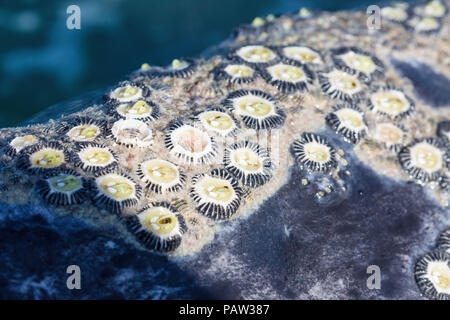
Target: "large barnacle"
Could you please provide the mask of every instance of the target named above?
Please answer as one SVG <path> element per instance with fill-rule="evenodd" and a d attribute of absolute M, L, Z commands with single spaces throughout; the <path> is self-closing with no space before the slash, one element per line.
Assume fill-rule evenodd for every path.
<path fill-rule="evenodd" d="M 73 170 L 67 169 L 56 171 L 47 175 L 36 183 L 36 187 L 37 191 L 44 200 L 53 205 L 62 206 L 66 205 L 79 204 L 88 199 L 89 198 L 88 185 L 88 181 Z"/>
<path fill-rule="evenodd" d="M 240 205 L 243 192 L 237 181 L 225 169 L 215 169 L 207 174 L 200 174 L 193 176 L 192 183 L 193 186 L 190 191 L 190 194 L 193 200 L 196 204 L 196 209 L 202 214 L 210 218 L 217 220 L 221 220 L 228 219 L 235 214 Z"/>
<path fill-rule="evenodd" d="M 118 159 L 114 152 L 107 147 L 103 145 L 94 143 L 81 143 L 76 146 L 72 157 L 72 161 L 75 166 L 80 168 L 87 172 L 93 173 L 97 175 L 103 173 L 107 172 L 117 167 Z"/>
<path fill-rule="evenodd" d="M 139 164 L 139 167 L 137 171 L 138 176 L 142 179 L 143 182 L 147 184 L 147 188 L 151 190 L 156 193 L 162 194 L 166 192 L 175 192 L 179 190 L 183 187 L 186 178 L 185 174 L 181 172 L 177 166 L 170 162 L 165 160 L 159 159 L 152 159 Z"/>
<path fill-rule="evenodd" d="M 165 145 L 170 152 L 185 163 L 190 164 L 196 164 L 211 163 L 215 158 L 217 156 L 218 146 L 214 138 L 210 136 L 204 131 L 191 125 L 185 124 L 176 120 L 170 123 L 166 128 Z"/>
<path fill-rule="evenodd" d="M 8 145 L 5 153 L 11 156 L 14 156 L 19 153 L 25 148 L 29 146 L 37 144 L 39 140 L 35 135 L 25 135 L 17 136 L 10 141 Z"/>
<path fill-rule="evenodd" d="M 386 122 L 376 124 L 374 138 L 378 141 L 382 143 L 386 148 L 395 152 L 399 152 L 403 145 L 405 135 L 405 131 L 401 128 L 392 123 Z"/>
<path fill-rule="evenodd" d="M 242 141 L 231 146 L 225 149 L 224 158 L 224 165 L 228 171 L 236 177 L 243 185 L 254 188 L 258 187 L 269 181 L 272 175 L 273 168 L 272 163 L 267 150 L 255 143 L 248 141 Z"/>
<path fill-rule="evenodd" d="M 418 180 L 423 182 L 436 181 L 440 176 L 441 171 L 444 167 L 446 162 L 446 155 L 439 141 L 433 138 L 425 138 L 423 139 L 418 139 L 402 149 L 398 155 L 399 161 L 402 167 L 409 175 Z"/>
<path fill-rule="evenodd" d="M 112 114 L 118 115 L 120 117 L 126 119 L 134 119 L 144 121 L 155 120 L 159 118 L 159 107 L 154 103 L 150 101 L 143 100 L 139 100 L 135 102 L 130 102 L 111 105 L 109 111 Z"/>
<path fill-rule="evenodd" d="M 416 264 L 414 273 L 417 284 L 422 294 L 429 299 L 444 300 L 450 300 L 450 255 L 441 250 L 436 250 L 427 254 L 418 260 Z"/>
<path fill-rule="evenodd" d="M 235 50 L 230 53 L 230 58 L 241 62 L 250 64 L 259 65 L 259 66 L 274 62 L 279 58 L 275 51 L 267 47 L 260 45 L 248 45 L 239 48 Z"/>
<path fill-rule="evenodd" d="M 21 168 L 26 169 L 32 172 L 48 172 L 54 169 L 59 168 L 66 164 L 69 158 L 63 146 L 56 142 L 50 142 L 46 143 L 39 143 L 28 147 L 24 149 L 20 156 L 18 166 Z"/>
<path fill-rule="evenodd" d="M 323 136 L 312 133 L 303 133 L 301 140 L 295 140 L 292 145 L 292 149 L 294 157 L 297 162 L 302 168 L 304 167 L 314 171 L 327 172 L 337 166 L 336 158 L 334 149 Z"/>
<path fill-rule="evenodd" d="M 233 63 L 222 63 L 217 66 L 214 70 L 214 77 L 216 81 L 222 80 L 226 80 L 230 83 L 234 83 L 238 84 L 249 83 L 255 80 L 258 74 L 258 73 L 254 68 L 250 66 L 245 64 Z"/>
<path fill-rule="evenodd" d="M 85 142 L 94 141 L 105 132 L 106 126 L 104 121 L 98 121 L 88 117 L 79 117 L 81 118 L 76 118 L 67 125 L 63 126 L 62 129 L 65 133 L 65 135 L 69 140 L 79 142 Z"/>
<path fill-rule="evenodd" d="M 262 75 L 267 82 L 271 85 L 276 87 L 279 90 L 284 93 L 292 93 L 296 91 L 304 91 L 308 90 L 308 84 L 312 84 L 314 79 L 314 75 L 307 66 L 296 63 L 289 63 L 281 62 L 276 64 L 268 66 L 263 70 Z"/>
<path fill-rule="evenodd" d="M 280 54 L 283 60 L 287 62 L 296 62 L 304 64 L 319 65 L 323 64 L 322 58 L 319 53 L 315 51 L 310 48 L 302 46 L 286 46 L 288 47 L 283 47 L 279 49 Z"/>
<path fill-rule="evenodd" d="M 182 215 L 178 212 L 176 208 L 171 205 L 167 202 L 154 202 L 142 209 L 137 214 L 126 217 L 126 224 L 129 229 L 136 237 L 139 242 L 148 249 L 163 252 L 169 252 L 174 250 L 181 244 L 182 236 L 187 230 L 186 224 Z"/>
<path fill-rule="evenodd" d="M 151 93 L 150 89 L 146 86 L 139 83 L 135 83 L 130 81 L 124 81 L 109 91 L 104 97 L 105 102 L 110 104 L 130 102 L 135 101 L 141 100 L 149 97 Z"/>
<path fill-rule="evenodd" d="M 344 47 L 332 50 L 333 56 L 333 60 L 338 68 L 348 72 L 354 72 L 361 76 L 365 80 L 371 80 L 373 77 L 383 75 L 384 67 L 381 61 L 372 55 L 358 48 L 354 47 Z"/>
<path fill-rule="evenodd" d="M 387 86 L 380 88 L 373 93 L 368 101 L 368 108 L 374 112 L 388 117 L 392 119 L 401 119 L 405 117 L 410 115 L 414 110 L 415 106 L 414 102 L 399 89 L 392 87 Z"/>
<path fill-rule="evenodd" d="M 274 97 L 260 90 L 238 90 L 229 94 L 223 104 L 235 114 L 241 118 L 246 127 L 257 130 L 278 128 L 282 126 L 286 117 L 284 112 L 279 108 Z"/>
<path fill-rule="evenodd" d="M 326 120 L 329 126 L 337 132 L 339 133 L 346 139 L 353 143 L 356 143 L 367 134 L 367 125 L 365 121 L 364 112 L 357 106 L 352 104 L 350 105 L 338 105 L 333 108 L 331 113 L 326 116 Z"/>
<path fill-rule="evenodd" d="M 114 213 L 121 213 L 124 208 L 129 207 L 133 207 L 137 205 L 142 193 L 141 187 L 131 178 L 122 173 L 107 173 L 98 176 L 93 184 L 95 194 L 94 197 L 94 201 L 99 208 L 104 208 Z"/>
<path fill-rule="evenodd" d="M 131 147 L 135 146 L 140 147 L 147 147 L 153 144 L 153 135 L 152 131 L 147 124 L 142 121 L 133 119 L 122 119 L 115 122 L 112 127 L 110 131 L 116 142 L 116 143 Z"/>
<path fill-rule="evenodd" d="M 357 102 L 360 98 L 363 88 L 362 84 L 356 75 L 342 70 L 335 69 L 327 73 L 319 73 L 319 80 L 321 87 L 322 91 L 332 98 L 334 98 L 352 103 Z"/>
<path fill-rule="evenodd" d="M 239 127 L 236 119 L 226 112 L 223 108 L 217 107 L 211 107 L 195 115 L 194 119 L 200 121 L 205 129 L 216 133 L 224 137 L 227 136 L 235 136 L 239 131 Z"/>

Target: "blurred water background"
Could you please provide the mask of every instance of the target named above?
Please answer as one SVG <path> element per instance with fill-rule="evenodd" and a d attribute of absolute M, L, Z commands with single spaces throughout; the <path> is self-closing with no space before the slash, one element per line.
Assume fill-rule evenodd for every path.
<path fill-rule="evenodd" d="M 89 0 L 75 1 L 53 0 L 0 0 L 0 127 L 14 126 L 49 106 L 92 90 L 103 88 L 113 84 L 128 73 L 138 68 L 145 62 L 155 65 L 165 65 L 177 57 L 193 57 L 199 55 L 208 47 L 226 39 L 238 24 L 251 22 L 254 17 L 297 10 L 302 7 L 332 11 L 341 9 L 364 8 L 372 4 L 380 4 L 382 1 L 328 0 L 155 0 Z M 74 4 L 81 8 L 81 30 L 68 30 L 66 26 L 67 7 Z"/>

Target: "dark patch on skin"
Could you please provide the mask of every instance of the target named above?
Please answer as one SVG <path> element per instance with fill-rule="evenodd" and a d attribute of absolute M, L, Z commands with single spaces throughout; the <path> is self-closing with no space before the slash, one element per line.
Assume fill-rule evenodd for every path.
<path fill-rule="evenodd" d="M 428 65 L 415 61 L 407 62 L 394 59 L 390 59 L 393 65 L 401 75 L 410 79 L 419 98 L 428 104 L 435 107 L 441 107 L 450 105 L 450 80 L 443 75 L 435 71 Z"/>

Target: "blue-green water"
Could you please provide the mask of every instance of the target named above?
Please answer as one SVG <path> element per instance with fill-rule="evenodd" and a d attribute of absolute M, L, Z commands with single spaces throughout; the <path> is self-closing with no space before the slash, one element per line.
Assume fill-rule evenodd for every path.
<path fill-rule="evenodd" d="M 144 62 L 161 65 L 169 63 L 174 57 L 197 56 L 208 47 L 225 39 L 238 24 L 251 21 L 257 16 L 296 10 L 302 7 L 330 10 L 364 7 L 380 1 L 281 0 L 277 1 L 261 0 L 98 0 L 69 1 L 53 0 L 22 0 L 4 1 L 0 8 L 0 127 L 16 125 L 51 105 L 95 89 L 102 88 L 112 84 Z M 81 8 L 81 30 L 68 30 L 66 26 L 67 6 L 75 4 Z"/>

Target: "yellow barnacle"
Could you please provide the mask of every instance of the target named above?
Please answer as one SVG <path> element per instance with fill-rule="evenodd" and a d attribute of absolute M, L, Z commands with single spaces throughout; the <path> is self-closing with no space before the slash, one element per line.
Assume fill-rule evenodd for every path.
<path fill-rule="evenodd" d="M 233 198 L 234 194 L 233 189 L 229 181 L 223 179 L 210 177 L 204 180 L 202 184 L 203 191 L 206 196 L 211 199 L 215 201 L 224 202 L 229 202 Z"/>
<path fill-rule="evenodd" d="M 377 67 L 375 63 L 371 57 L 366 55 L 364 55 L 350 51 L 341 56 L 341 58 L 348 67 L 350 68 L 366 74 L 370 74 L 375 71 Z"/>
<path fill-rule="evenodd" d="M 158 207 L 152 207 L 143 212 L 138 215 L 141 225 L 148 230 L 158 234 L 168 234 L 172 232 L 177 226 L 177 219 L 174 213 L 167 208 L 160 206 Z"/>
<path fill-rule="evenodd" d="M 50 177 L 49 182 L 51 185 L 52 189 L 61 192 L 70 192 L 79 189 L 81 186 L 81 182 L 80 178 L 74 175 L 62 174 L 64 175 L 59 175 L 51 178 Z"/>
<path fill-rule="evenodd" d="M 408 18 L 408 14 L 407 13 L 404 9 L 396 7 L 385 7 L 381 9 L 381 13 L 382 17 L 390 20 L 400 22 L 404 21 Z"/>
<path fill-rule="evenodd" d="M 224 68 L 224 71 L 233 77 L 252 77 L 254 73 L 253 69 L 247 66 L 243 65 L 228 65 L 228 66 Z"/>
<path fill-rule="evenodd" d="M 104 164 L 110 161 L 112 155 L 108 152 L 100 149 L 101 150 L 99 150 L 94 149 L 89 151 L 84 154 L 84 160 L 89 163 L 99 165 Z"/>
<path fill-rule="evenodd" d="M 33 153 L 30 157 L 32 163 L 35 168 L 52 168 L 60 166 L 63 162 L 64 160 L 64 156 L 63 151 L 46 148 Z"/>
<path fill-rule="evenodd" d="M 436 18 L 432 17 L 425 17 L 421 19 L 420 19 L 414 27 L 417 31 L 425 31 L 423 32 L 435 30 L 439 28 L 440 26 L 439 22 Z"/>
<path fill-rule="evenodd" d="M 38 142 L 38 138 L 36 136 L 32 135 L 26 135 L 24 136 L 20 136 L 13 139 L 9 144 L 12 149 L 16 152 L 20 151 L 24 148 L 35 144 Z"/>
<path fill-rule="evenodd" d="M 151 66 L 147 63 L 143 63 L 140 68 L 142 70 L 148 70 L 150 67 Z"/>
<path fill-rule="evenodd" d="M 360 84 L 356 77 L 347 73 L 338 71 L 331 73 L 331 74 L 329 78 L 333 86 L 340 90 L 345 92 L 346 91 L 350 92 L 359 90 L 360 86 Z"/>
<path fill-rule="evenodd" d="M 337 111 L 336 112 L 337 115 L 344 127 L 356 129 L 360 128 L 365 125 L 362 116 L 362 114 L 355 110 L 348 108 L 344 108 Z"/>
<path fill-rule="evenodd" d="M 267 68 L 267 70 L 272 77 L 273 79 L 278 80 L 276 79 L 282 80 L 288 82 L 295 82 L 302 81 L 306 79 L 306 76 L 302 69 L 298 67 L 284 64 L 281 63 Z"/>
<path fill-rule="evenodd" d="M 263 117 L 267 115 L 272 111 L 273 107 L 270 103 L 269 103 L 263 99 L 256 97 L 246 97 L 237 102 L 237 103 L 241 111 L 252 116 L 257 117 Z"/>
<path fill-rule="evenodd" d="M 121 98 L 129 98 L 134 96 L 138 94 L 139 91 L 138 88 L 137 88 L 133 86 L 124 86 L 126 87 L 121 87 L 115 90 L 113 95 L 114 95 L 115 98 L 123 99 Z"/>
<path fill-rule="evenodd" d="M 448 265 L 444 262 L 434 262 L 429 265 L 429 279 L 434 285 L 437 291 L 445 293 L 450 294 L 450 269 Z"/>
<path fill-rule="evenodd" d="M 326 162 L 330 158 L 330 154 L 329 150 L 330 149 L 325 146 L 318 143 L 307 143 L 309 144 L 305 144 L 305 153 L 307 157 L 316 162 Z"/>
<path fill-rule="evenodd" d="M 215 111 L 211 111 L 206 113 L 202 116 L 208 125 L 218 130 L 228 130 L 232 127 L 234 122 L 233 121 L 230 116 L 222 112 Z"/>
<path fill-rule="evenodd" d="M 257 27 L 263 26 L 265 23 L 264 19 L 263 19 L 260 17 L 256 17 L 252 22 L 252 26 Z"/>
<path fill-rule="evenodd" d="M 410 151 L 412 164 L 429 172 L 434 172 L 441 169 L 443 165 L 442 160 L 443 152 L 439 149 L 432 145 L 425 142 L 421 142 L 416 144 L 412 146 Z"/>
<path fill-rule="evenodd" d="M 251 46 L 246 46 L 242 47 L 236 52 L 238 56 L 245 60 L 245 61 L 253 63 L 261 63 L 268 62 L 276 58 L 276 54 L 271 50 L 270 49 L 263 46 L 253 45 L 249 45 Z"/>
<path fill-rule="evenodd" d="M 375 135 L 376 139 L 380 141 L 389 145 L 402 144 L 403 140 L 403 136 L 404 134 L 402 130 L 396 126 L 390 123 L 379 123 L 376 127 L 376 131 Z"/>
<path fill-rule="evenodd" d="M 319 55 L 314 51 L 306 47 L 290 46 L 291 47 L 287 47 L 283 48 L 283 54 L 288 58 L 304 63 L 321 63 L 321 59 Z"/>
<path fill-rule="evenodd" d="M 127 179 L 119 177 L 111 176 L 107 176 L 102 178 L 100 182 L 100 186 L 103 192 L 107 195 L 112 198 L 121 200 L 129 198 L 133 195 L 134 187 Z"/>
<path fill-rule="evenodd" d="M 249 149 L 245 149 L 244 148 L 236 150 L 233 153 L 234 160 L 234 163 L 240 168 L 246 171 L 259 171 L 262 165 L 261 160 L 261 158 L 253 151 Z"/>
<path fill-rule="evenodd" d="M 426 16 L 437 17 L 437 18 L 441 17 L 445 14 L 446 10 L 445 6 L 438 0 L 434 0 L 427 3 L 424 8 L 424 13 Z"/>
<path fill-rule="evenodd" d="M 164 183 L 170 183 L 174 181 L 178 178 L 178 171 L 174 165 L 166 161 L 162 160 L 154 159 L 156 160 L 151 160 L 145 165 L 147 172 L 148 176 L 153 180 L 157 182 Z"/>

